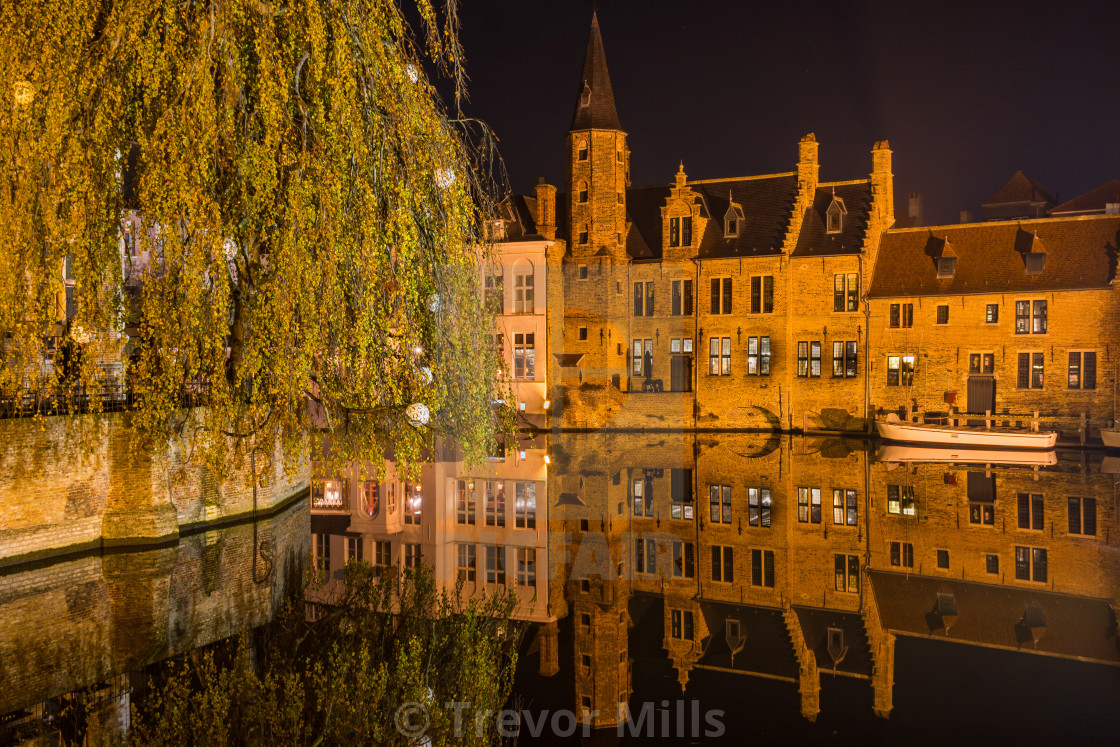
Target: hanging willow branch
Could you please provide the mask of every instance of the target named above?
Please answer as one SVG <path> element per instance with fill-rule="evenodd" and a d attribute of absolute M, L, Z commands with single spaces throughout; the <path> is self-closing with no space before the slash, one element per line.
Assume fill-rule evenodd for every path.
<path fill-rule="evenodd" d="M 430 448 L 434 432 L 453 435 L 469 459 L 481 459 L 494 445 L 497 360 L 479 290 L 479 265 L 489 260 L 482 241 L 480 213 L 491 210 L 495 169 L 487 131 L 478 146 L 473 125 L 458 112 L 464 81 L 455 1 L 435 9 L 429 0 L 413 0 L 424 33 L 416 36 L 394 0 L 72 0 L 24 0 L 0 5 L 0 147 L 5 165 L 0 203 L 0 330 L 7 335 L 0 353 L 0 390 L 10 397 L 31 389 L 62 399 L 93 388 L 109 363 L 123 362 L 136 406 L 128 421 L 143 443 L 192 437 L 194 451 L 220 470 L 239 449 L 236 439 L 252 438 L 259 449 L 279 445 L 296 454 L 321 445 L 305 399 L 310 381 L 324 412 L 383 412 L 384 418 L 348 418 L 331 436 L 331 458 L 379 460 L 390 441 L 399 462 L 414 461 Z M 455 83 L 455 117 L 450 119 L 425 71 L 434 68 Z M 433 427 L 416 429 L 401 414 L 415 400 L 429 406 Z M 184 391 L 204 393 L 190 418 L 201 427 L 184 428 Z M 61 338 L 75 353 L 49 367 L 51 338 Z M 68 267 L 78 312 L 70 318 L 65 311 L 64 267 Z"/>

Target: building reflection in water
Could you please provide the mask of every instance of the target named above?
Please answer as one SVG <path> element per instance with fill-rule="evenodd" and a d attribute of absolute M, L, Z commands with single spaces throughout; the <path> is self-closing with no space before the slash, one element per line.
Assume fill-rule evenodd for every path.
<path fill-rule="evenodd" d="M 802 716 L 814 721 L 821 711 L 822 675 L 866 682 L 871 712 L 887 719 L 893 710 L 896 641 L 900 635 L 1113 665 L 1120 664 L 1113 604 L 1120 596 L 1120 572 L 1115 559 L 1117 459 L 1086 450 L 1043 454 L 928 451 L 849 440 L 748 433 L 616 433 L 556 434 L 525 443 L 478 469 L 467 470 L 450 453 L 424 468 L 418 484 L 401 482 L 391 468 L 383 481 L 359 481 L 356 470 L 312 493 L 313 544 L 319 564 L 338 577 L 342 561 L 355 557 L 394 573 L 423 561 L 448 589 L 462 579 L 467 594 L 515 588 L 520 600 L 516 616 L 536 623 L 528 657 L 546 679 L 562 671 L 569 707 L 596 729 L 626 722 L 633 704 L 648 700 L 633 675 L 635 658 L 671 663 L 681 699 L 693 698 L 688 685 L 698 671 L 750 676 L 795 686 Z"/>
<path fill-rule="evenodd" d="M 273 517 L 180 537 L 178 543 L 147 550 L 88 555 L 74 559 L 8 569 L 0 577 L 0 715 L 0 744 L 20 743 L 31 738 L 82 743 L 83 735 L 98 744 L 99 735 L 113 734 L 127 726 L 131 691 L 143 684 L 145 667 L 271 621 L 286 593 L 301 582 L 308 549 L 309 524 L 307 506 L 301 500 Z"/>

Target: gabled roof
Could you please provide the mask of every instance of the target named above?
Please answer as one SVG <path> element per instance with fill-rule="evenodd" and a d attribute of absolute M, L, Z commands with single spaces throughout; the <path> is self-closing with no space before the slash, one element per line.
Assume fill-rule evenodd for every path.
<path fill-rule="evenodd" d="M 869 180 L 856 183 L 819 185 L 812 205 L 806 212 L 792 256 L 818 256 L 860 253 L 866 232 L 871 196 L 871 186 Z M 842 201 L 846 211 L 842 218 L 841 232 L 831 234 L 827 232 L 826 213 L 833 200 L 833 191 L 838 200 Z"/>
<path fill-rule="evenodd" d="M 593 13 L 592 21 L 582 71 L 577 90 L 576 104 L 570 131 L 590 129 L 622 129 L 618 119 L 603 46 L 597 19 L 597 13 Z M 590 95 L 585 106 L 583 100 L 586 88 Z"/>
<path fill-rule="evenodd" d="M 987 200 L 982 204 L 991 205 L 1008 203 L 1033 202 L 1054 202 L 1053 197 L 1043 188 L 1039 182 L 1019 169 L 1010 179 Z"/>
<path fill-rule="evenodd" d="M 700 199 L 700 214 L 709 220 L 694 252 L 700 258 L 758 256 L 779 254 L 789 225 L 797 190 L 795 174 L 777 174 L 754 178 L 702 181 L 687 183 Z M 628 189 L 626 193 L 628 219 L 634 224 L 627 238 L 627 252 L 633 259 L 656 259 L 663 256 L 662 237 L 662 208 L 666 203 L 673 185 L 655 185 Z M 740 206 L 744 215 L 737 237 L 724 238 L 723 218 L 732 202 Z"/>
<path fill-rule="evenodd" d="M 1114 179 L 1085 193 L 1051 209 L 1049 213 L 1054 216 L 1074 214 L 1103 213 L 1107 203 L 1120 203 L 1120 180 Z"/>
<path fill-rule="evenodd" d="M 1021 588 L 871 570 L 869 574 L 882 627 L 894 633 L 943 638 L 953 641 L 1116 664 L 1120 664 L 1120 653 L 1113 634 L 1116 622 L 1109 600 L 1080 597 L 1031 588 Z M 947 620 L 935 614 L 938 594 L 951 595 L 957 614 Z"/>
<path fill-rule="evenodd" d="M 908 229 L 890 229 L 883 236 L 869 293 L 874 298 L 1024 292 L 1107 288 L 1115 277 L 1120 229 L 1120 215 L 995 222 Z M 957 259 L 953 278 L 937 279 L 936 259 L 947 239 Z M 1045 267 L 1040 274 L 1027 275 L 1023 255 L 1037 246 L 1035 234 L 1046 253 Z"/>
<path fill-rule="evenodd" d="M 699 194 L 711 217 L 701 238 L 697 255 L 701 258 L 734 257 L 771 255 L 780 253 L 789 227 L 797 192 L 796 176 L 792 174 L 775 174 L 756 178 L 704 181 L 688 185 Z M 725 238 L 723 219 L 732 201 L 742 207 L 743 217 L 736 237 Z"/>

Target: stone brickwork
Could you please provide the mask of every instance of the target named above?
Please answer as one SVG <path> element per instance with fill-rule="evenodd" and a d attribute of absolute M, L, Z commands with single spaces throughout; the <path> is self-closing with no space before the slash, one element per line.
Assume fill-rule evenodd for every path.
<path fill-rule="evenodd" d="M 982 293 L 954 296 L 914 296 L 871 299 L 869 324 L 871 345 L 870 390 L 872 410 L 880 415 L 906 408 L 906 415 L 950 415 L 968 413 L 969 376 L 992 376 L 995 384 L 995 423 L 1026 427 L 1037 410 L 1043 430 L 1058 429 L 1064 438 L 1079 440 L 1083 414 L 1087 420 L 1089 438 L 1099 438 L 1099 428 L 1111 426 L 1115 415 L 1114 391 L 1118 367 L 1117 355 L 1120 326 L 1120 289 L 1031 293 Z M 1016 334 L 1016 301 L 1039 301 L 1047 302 L 1047 332 L 1043 334 Z M 1069 352 L 1095 352 L 1096 356 L 1095 389 L 1070 388 Z M 1019 355 L 1042 353 L 1041 386 L 1019 386 Z M 888 380 L 888 356 L 916 355 L 912 384 Z M 909 305 L 913 307 L 913 327 L 892 326 L 891 307 Z M 993 367 L 970 371 L 973 355 L 991 355 Z M 998 322 L 986 323 L 989 305 L 998 308 Z M 947 323 L 938 323 L 938 307 L 946 307 Z"/>
<path fill-rule="evenodd" d="M 177 544 L 150 550 L 90 555 L 0 575 L 0 713 L 6 713 L 89 685 L 269 622 L 293 582 L 302 583 L 303 568 L 308 552 L 309 528 L 307 506 L 301 502 L 272 518 L 181 537 Z"/>
<path fill-rule="evenodd" d="M 250 464 L 245 464 L 222 484 L 198 466 L 183 463 L 180 456 L 163 452 L 132 454 L 124 424 L 125 412 L 100 416 L 82 416 L 71 422 L 61 418 L 0 420 L 0 443 L 5 443 L 0 462 L 0 563 L 8 563 L 97 546 L 141 543 L 171 539 L 184 527 L 243 515 L 277 506 L 308 488 L 308 469 L 297 464 L 293 474 L 284 474 L 279 456 L 256 455 L 258 475 L 262 476 L 254 498 Z M 86 428 L 99 429 L 88 451 L 79 446 L 73 431 Z"/>

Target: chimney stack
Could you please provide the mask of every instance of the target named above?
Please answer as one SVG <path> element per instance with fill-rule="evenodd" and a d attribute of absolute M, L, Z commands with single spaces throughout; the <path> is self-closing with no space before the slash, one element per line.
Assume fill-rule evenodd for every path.
<path fill-rule="evenodd" d="M 556 239 L 556 187 L 545 183 L 544 177 L 540 177 L 535 187 L 536 197 L 536 216 L 537 230 L 545 239 L 552 240 Z"/>

